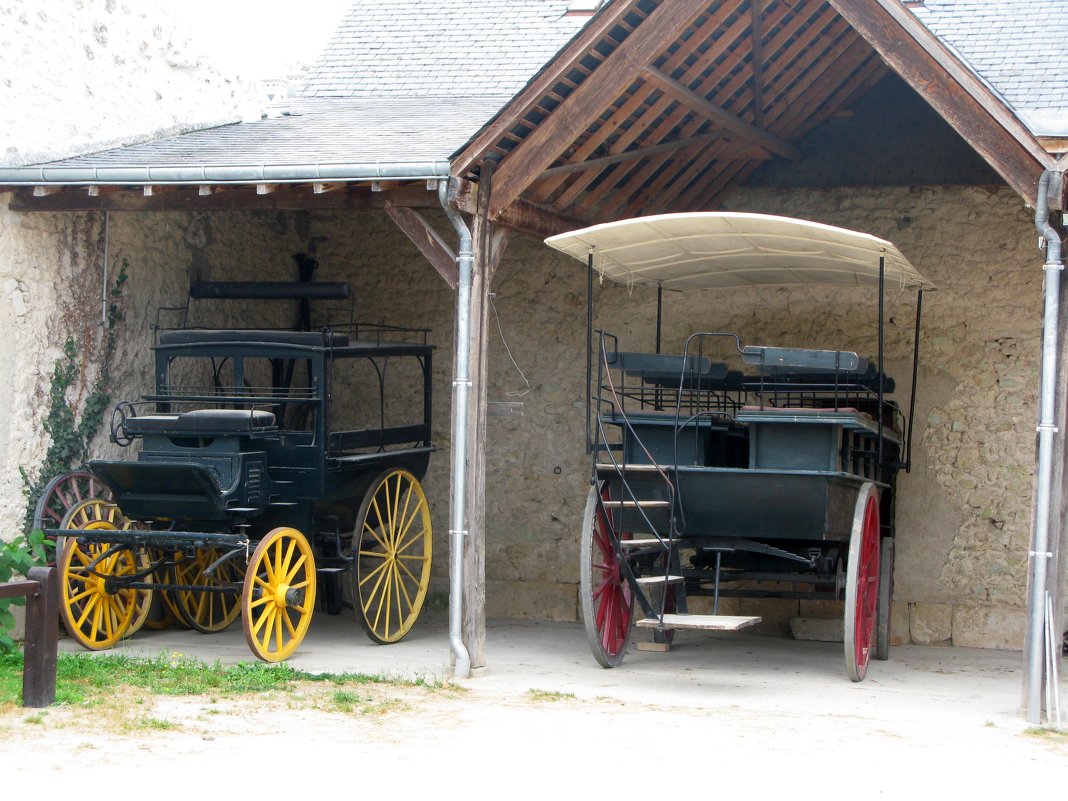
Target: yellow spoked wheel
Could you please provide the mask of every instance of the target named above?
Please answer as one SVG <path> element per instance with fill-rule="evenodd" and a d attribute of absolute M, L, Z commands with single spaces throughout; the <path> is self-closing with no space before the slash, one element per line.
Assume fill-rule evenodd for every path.
<path fill-rule="evenodd" d="M 142 627 L 149 615 L 153 600 L 153 589 L 124 589 L 109 594 L 105 585 L 108 577 L 130 576 L 149 565 L 146 553 L 126 549 L 110 554 L 90 570 L 93 561 L 110 549 L 111 545 L 100 543 L 78 545 L 76 541 L 61 538 L 57 543 L 60 555 L 57 562 L 62 578 L 61 618 L 72 637 L 91 650 L 108 648 L 123 637 L 130 637 Z M 77 503 L 69 509 L 61 524 L 60 528 L 90 530 L 127 530 L 133 527 L 132 522 L 125 518 L 115 504 L 100 497 Z M 132 602 L 132 612 L 127 620 L 126 607 Z M 144 581 L 152 582 L 150 575 Z"/>
<path fill-rule="evenodd" d="M 241 608 L 238 592 L 223 593 L 211 588 L 240 587 L 243 580 L 241 569 L 232 559 L 218 566 L 212 575 L 205 575 L 204 571 L 223 555 L 218 549 L 198 549 L 194 557 L 182 559 L 173 567 L 176 584 L 190 585 L 198 589 L 173 591 L 171 600 L 178 614 L 189 627 L 204 633 L 219 632 L 229 627 L 239 616 Z"/>
<path fill-rule="evenodd" d="M 392 643 L 400 640 L 409 632 L 420 614 L 429 583 L 432 551 L 432 532 L 430 512 L 423 490 L 417 478 L 406 470 L 396 469 L 383 474 L 371 486 L 361 505 L 354 535 L 355 553 L 353 571 L 354 596 L 359 621 L 371 639 L 379 643 Z"/>
<path fill-rule="evenodd" d="M 241 605 L 244 631 L 249 647 L 258 658 L 270 662 L 282 661 L 292 655 L 306 634 L 314 611 L 316 584 L 314 555 L 306 537 L 297 529 L 281 527 L 272 530 L 260 541 L 252 555 L 245 573 Z"/>

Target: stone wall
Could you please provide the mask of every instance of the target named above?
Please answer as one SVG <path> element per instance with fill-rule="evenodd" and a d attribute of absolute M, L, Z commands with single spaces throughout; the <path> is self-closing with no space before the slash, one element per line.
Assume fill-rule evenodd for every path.
<path fill-rule="evenodd" d="M 732 197 L 733 209 L 782 213 L 872 232 L 893 241 L 939 289 L 926 294 L 913 472 L 898 481 L 895 639 L 1018 648 L 1023 638 L 1041 310 L 1041 265 L 1029 214 L 1010 190 L 900 188 L 876 190 L 746 190 Z M 490 418 L 487 493 L 487 593 L 490 616 L 577 620 L 578 532 L 590 468 L 583 449 L 585 269 L 523 236 L 510 245 L 493 286 L 500 327 L 491 330 L 489 398 L 523 402 L 523 415 Z M 291 253 L 313 251 L 321 264 L 317 279 L 351 281 L 362 320 L 433 328 L 435 440 L 443 449 L 433 456 L 426 484 L 435 526 L 435 593 L 447 587 L 448 453 L 454 299 L 452 292 L 383 214 L 313 213 L 111 214 L 109 226 L 110 270 L 128 259 L 130 277 L 114 397 L 136 396 L 149 385 L 149 325 L 158 305 L 180 302 L 191 279 L 292 278 Z M 9 253 L 0 276 L 0 335 L 16 343 L 16 360 L 0 386 L 0 445 L 5 456 L 0 500 L 5 531 L 20 517 L 18 466 L 33 470 L 45 448 L 40 425 L 41 390 L 66 330 L 98 317 L 103 243 L 102 214 L 32 215 L 0 211 L 0 252 Z M 874 354 L 876 307 L 871 292 L 779 289 L 669 297 L 665 304 L 665 350 L 679 349 L 692 329 L 737 330 L 746 341 L 850 348 Z M 632 349 L 651 347 L 655 321 L 655 294 L 609 284 L 598 288 L 598 320 Z M 898 379 L 897 400 L 906 402 L 909 390 L 913 296 L 888 293 L 888 371 Z M 785 631 L 791 616 L 829 612 L 791 601 L 762 606 L 770 632 Z M 507 357 L 502 332 L 526 381 Z M 97 454 L 114 448 L 100 439 Z"/>
<path fill-rule="evenodd" d="M 191 37 L 190 21 L 163 4 L 134 4 L 111 0 L 74 0 L 58 3 L 41 0 L 12 0 L 0 5 L 0 131 L 4 132 L 0 155 L 0 166 L 15 166 L 56 159 L 144 140 L 160 135 L 231 122 L 259 108 L 250 86 L 227 78 L 207 63 Z"/>

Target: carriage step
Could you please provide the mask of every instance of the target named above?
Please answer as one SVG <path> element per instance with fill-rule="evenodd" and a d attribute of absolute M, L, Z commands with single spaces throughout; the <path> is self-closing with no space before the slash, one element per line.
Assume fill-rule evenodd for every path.
<path fill-rule="evenodd" d="M 685 629 L 700 630 L 731 631 L 743 629 L 761 622 L 761 616 L 696 615 L 684 614 L 665 614 L 661 625 L 659 618 L 644 618 L 636 621 L 635 626 L 642 628 Z"/>
<path fill-rule="evenodd" d="M 621 540 L 620 544 L 624 548 L 644 548 L 662 546 L 669 546 L 678 542 L 678 538 L 671 538 L 666 537 L 662 538 L 645 538 L 639 539 Z"/>
<path fill-rule="evenodd" d="M 637 501 L 625 500 L 605 500 L 604 505 L 610 509 L 618 508 L 631 509 L 640 508 L 644 509 L 663 508 L 669 508 L 672 501 L 664 500 L 641 500 Z"/>
<path fill-rule="evenodd" d="M 657 576 L 652 576 L 640 577 L 636 579 L 638 584 L 644 586 L 654 586 L 681 582 L 684 580 L 683 576 L 672 575 L 666 576 L 661 575 Z"/>
<path fill-rule="evenodd" d="M 317 567 L 316 572 L 320 574 L 333 574 L 346 572 L 350 569 L 346 567 Z"/>

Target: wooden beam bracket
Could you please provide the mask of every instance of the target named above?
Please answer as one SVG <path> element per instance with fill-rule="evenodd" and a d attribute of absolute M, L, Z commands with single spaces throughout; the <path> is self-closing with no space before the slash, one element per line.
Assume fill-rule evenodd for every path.
<path fill-rule="evenodd" d="M 410 208 L 387 202 L 384 208 L 386 212 L 394 222 L 405 234 L 454 291 L 458 285 L 458 269 L 456 256 L 440 236 L 419 213 Z"/>

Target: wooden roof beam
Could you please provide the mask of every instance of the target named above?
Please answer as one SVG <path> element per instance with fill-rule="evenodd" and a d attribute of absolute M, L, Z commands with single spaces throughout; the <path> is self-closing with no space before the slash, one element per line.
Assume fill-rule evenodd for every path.
<path fill-rule="evenodd" d="M 620 162 L 635 160 L 658 154 L 682 150 L 698 144 L 705 144 L 724 139 L 724 134 L 719 132 L 705 134 L 662 143 L 653 146 L 638 148 L 613 155 L 591 159 L 580 162 L 562 165 L 547 169 L 541 174 L 540 179 L 548 177 L 600 168 Z"/>
<path fill-rule="evenodd" d="M 713 104 L 698 94 L 675 81 L 667 75 L 652 66 L 641 69 L 641 77 L 655 84 L 665 92 L 691 108 L 707 117 L 713 123 L 744 139 L 751 141 L 765 149 L 796 161 L 802 158 L 801 152 L 793 145 L 777 136 L 757 127 Z"/>
<path fill-rule="evenodd" d="M 1055 160 L 1038 143 L 1027 128 L 1008 111 L 1000 99 L 938 41 L 930 31 L 896 0 L 829 0 L 830 4 L 875 48 L 885 62 L 924 98 L 1006 181 L 1026 202 L 1033 203 L 1037 192 L 1037 183 L 1043 169 L 1053 166 Z"/>
<path fill-rule="evenodd" d="M 632 34 L 602 62 L 600 66 L 585 80 L 505 158 L 495 172 L 494 190 L 490 205 L 490 217 L 496 219 L 504 208 L 511 204 L 595 119 L 633 82 L 635 69 L 651 63 L 691 26 L 694 19 L 708 9 L 708 0 L 674 0 L 658 6 Z"/>

